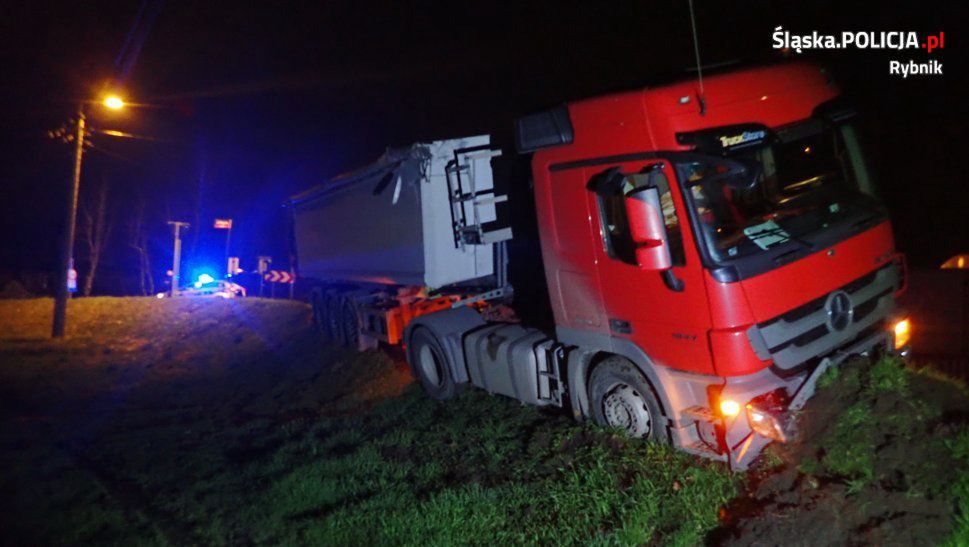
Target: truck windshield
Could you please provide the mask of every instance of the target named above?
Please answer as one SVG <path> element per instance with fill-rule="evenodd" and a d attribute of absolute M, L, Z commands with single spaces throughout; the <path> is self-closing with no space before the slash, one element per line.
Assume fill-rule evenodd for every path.
<path fill-rule="evenodd" d="M 758 145 L 727 152 L 723 156 L 694 154 L 677 163 L 678 176 L 687 188 L 686 196 L 699 222 L 698 228 L 713 259 L 720 263 L 763 252 L 791 241 L 812 248 L 811 237 L 842 221 L 851 221 L 852 225 L 886 215 L 879 202 L 873 197 L 872 184 L 859 147 L 856 133 L 853 125 L 826 126 L 814 120 L 782 131 Z"/>

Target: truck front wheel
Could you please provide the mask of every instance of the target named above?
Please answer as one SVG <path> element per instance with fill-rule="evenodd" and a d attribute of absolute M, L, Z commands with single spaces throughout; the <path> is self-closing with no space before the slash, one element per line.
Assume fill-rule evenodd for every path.
<path fill-rule="evenodd" d="M 630 437 L 639 437 L 658 442 L 668 442 L 659 405 L 649 383 L 630 361 L 618 356 L 613 356 L 604 360 L 593 370 L 590 380 L 590 402 L 596 422 L 603 426 L 623 429 Z"/>
<path fill-rule="evenodd" d="M 435 336 L 427 328 L 417 328 L 411 336 L 408 348 L 408 358 L 412 369 L 428 395 L 435 399 L 444 400 L 454 397 L 458 392 L 458 387 L 452 379 L 446 354 Z"/>

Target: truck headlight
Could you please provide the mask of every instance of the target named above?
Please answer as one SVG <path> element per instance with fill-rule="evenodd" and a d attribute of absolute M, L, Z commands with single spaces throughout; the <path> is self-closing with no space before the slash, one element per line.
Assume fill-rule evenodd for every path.
<path fill-rule="evenodd" d="M 748 422 L 753 431 L 765 437 L 781 442 L 786 442 L 793 434 L 790 417 L 786 410 L 788 402 L 787 394 L 782 388 L 757 397 L 751 400 L 746 406 Z"/>
<path fill-rule="evenodd" d="M 911 323 L 907 317 L 896 322 L 893 327 L 894 335 L 894 347 L 896 350 L 900 350 L 909 343 L 911 336 Z"/>

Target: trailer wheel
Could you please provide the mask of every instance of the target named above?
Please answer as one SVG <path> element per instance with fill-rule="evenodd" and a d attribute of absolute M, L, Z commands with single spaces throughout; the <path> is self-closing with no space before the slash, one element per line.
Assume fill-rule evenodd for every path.
<path fill-rule="evenodd" d="M 311 297 L 311 302 L 313 315 L 314 325 L 318 333 L 323 336 L 328 336 L 328 327 L 326 303 L 324 295 L 318 290 L 314 290 Z"/>
<path fill-rule="evenodd" d="M 359 321 L 354 305 L 349 299 L 344 299 L 340 316 L 341 328 L 343 333 L 342 340 L 343 344 L 347 347 L 355 350 L 359 350 L 361 335 Z"/>
<path fill-rule="evenodd" d="M 643 376 L 630 361 L 618 356 L 613 356 L 604 360 L 593 370 L 590 380 L 590 400 L 596 422 L 603 426 L 623 429 L 630 437 L 639 437 L 658 442 L 669 442 L 663 425 L 664 419 L 652 388 Z"/>
<path fill-rule="evenodd" d="M 438 340 L 427 328 L 419 327 L 412 333 L 408 350 L 408 359 L 412 369 L 428 395 L 437 400 L 446 400 L 454 397 L 459 392 L 458 387 L 451 376 L 449 364 L 445 353 Z"/>
<path fill-rule="evenodd" d="M 336 295 L 332 294 L 325 297 L 327 328 L 327 332 L 330 340 L 340 345 L 343 345 L 343 333 L 340 318 L 341 314 L 340 305 L 340 298 Z"/>

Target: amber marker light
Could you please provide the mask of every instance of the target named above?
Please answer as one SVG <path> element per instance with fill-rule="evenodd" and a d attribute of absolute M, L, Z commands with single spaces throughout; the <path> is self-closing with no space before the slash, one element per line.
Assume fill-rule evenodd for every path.
<path fill-rule="evenodd" d="M 911 336 L 911 324 L 909 319 L 905 318 L 895 323 L 893 329 L 895 337 L 894 347 L 897 350 L 901 349 L 909 343 Z"/>

